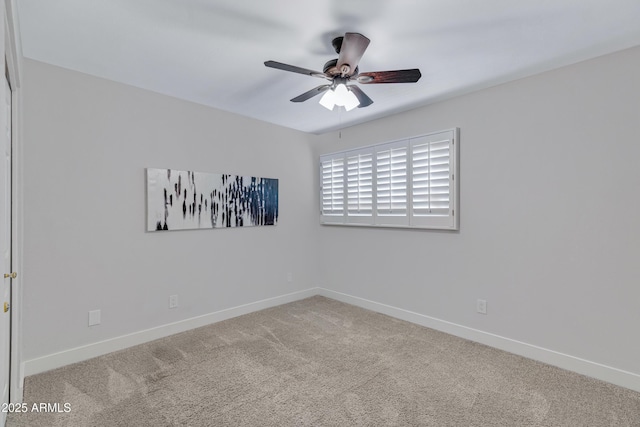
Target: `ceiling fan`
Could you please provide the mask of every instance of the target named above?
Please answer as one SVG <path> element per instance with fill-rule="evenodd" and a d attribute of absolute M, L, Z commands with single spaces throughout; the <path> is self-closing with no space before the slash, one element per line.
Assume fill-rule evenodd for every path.
<path fill-rule="evenodd" d="M 330 82 L 319 86 L 291 99 L 292 102 L 302 102 L 320 94 L 325 93 L 319 103 L 331 110 L 337 105 L 342 106 L 348 111 L 356 107 L 362 108 L 370 105 L 374 102 L 358 86 L 347 83 L 354 82 L 362 84 L 397 83 L 413 83 L 418 81 L 421 76 L 420 69 L 414 69 L 359 73 L 358 64 L 370 42 L 368 38 L 358 33 L 347 32 L 344 36 L 334 38 L 332 44 L 339 57 L 329 61 L 325 64 L 322 72 L 312 70 L 270 60 L 263 63 L 268 67 L 307 75 L 324 79 Z"/>

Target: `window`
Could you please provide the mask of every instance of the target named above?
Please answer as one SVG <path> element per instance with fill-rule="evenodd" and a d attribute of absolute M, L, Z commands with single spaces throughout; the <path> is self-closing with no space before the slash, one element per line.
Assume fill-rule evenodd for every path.
<path fill-rule="evenodd" d="M 325 224 L 358 225 L 445 229 L 457 230 L 457 161 L 458 129 L 454 129 L 392 142 L 320 156 L 321 186 L 321 222 Z"/>

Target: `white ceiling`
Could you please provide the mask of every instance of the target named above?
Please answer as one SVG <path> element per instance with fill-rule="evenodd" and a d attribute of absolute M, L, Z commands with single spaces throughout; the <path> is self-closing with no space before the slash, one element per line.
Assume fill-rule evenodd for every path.
<path fill-rule="evenodd" d="M 272 0 L 16 0 L 22 49 L 26 57 L 307 132 L 321 133 L 424 105 L 453 96 L 526 76 L 640 44 L 640 0 Z M 359 65 L 362 72 L 414 68 L 421 69 L 422 79 L 416 84 L 360 85 L 375 104 L 347 112 L 341 109 L 327 110 L 318 104 L 319 97 L 298 104 L 288 100 L 323 83 L 321 79 L 264 67 L 264 60 L 272 60 L 321 71 L 325 62 L 338 56 L 331 47 L 331 39 L 348 31 L 363 34 L 372 40 Z"/>

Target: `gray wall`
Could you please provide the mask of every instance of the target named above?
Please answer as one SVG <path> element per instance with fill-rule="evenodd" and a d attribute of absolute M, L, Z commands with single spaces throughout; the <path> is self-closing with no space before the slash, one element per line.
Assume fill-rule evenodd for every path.
<path fill-rule="evenodd" d="M 638 141 L 640 134 L 640 47 L 481 91 L 352 128 L 321 136 L 316 143 L 316 155 L 455 127 L 461 128 L 460 167 L 460 232 L 443 232 L 322 226 L 320 236 L 321 266 L 320 285 L 343 293 L 378 302 L 635 373 L 640 374 L 640 340 L 634 339 L 640 320 L 640 145 Z M 476 314 L 477 298 L 488 300 L 488 315 Z M 375 98 L 375 88 L 371 87 L 369 95 Z"/>
<path fill-rule="evenodd" d="M 308 135 L 30 60 L 24 60 L 24 256 L 23 357 L 27 360 L 80 346 L 315 286 L 317 267 L 314 242 L 317 231 L 315 184 L 311 171 L 315 166 Z M 278 226 L 146 233 L 145 171 L 146 166 L 278 178 L 280 186 L 280 219 Z M 101 309 L 103 324 L 88 329 L 88 310 Z M 180 308 L 168 310 L 168 296 L 178 294 Z M 287 282 L 287 272 L 292 272 L 293 282 Z"/>

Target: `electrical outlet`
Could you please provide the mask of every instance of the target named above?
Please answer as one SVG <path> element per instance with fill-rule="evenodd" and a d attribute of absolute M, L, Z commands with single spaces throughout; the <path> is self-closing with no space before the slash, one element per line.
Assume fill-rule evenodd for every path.
<path fill-rule="evenodd" d="M 99 310 L 92 310 L 94 311 L 89 311 L 89 314 L 88 325 L 91 326 L 99 325 L 101 322 L 101 311 Z"/>
<path fill-rule="evenodd" d="M 169 298 L 169 307 L 170 309 L 177 308 L 178 306 L 178 296 L 176 295 L 171 295 Z"/>
<path fill-rule="evenodd" d="M 487 301 L 482 299 L 478 299 L 477 302 L 477 312 L 481 314 L 487 314 Z"/>
<path fill-rule="evenodd" d="M 292 272 L 288 272 L 287 275 L 287 282 L 291 283 L 293 279 L 292 274 Z"/>

